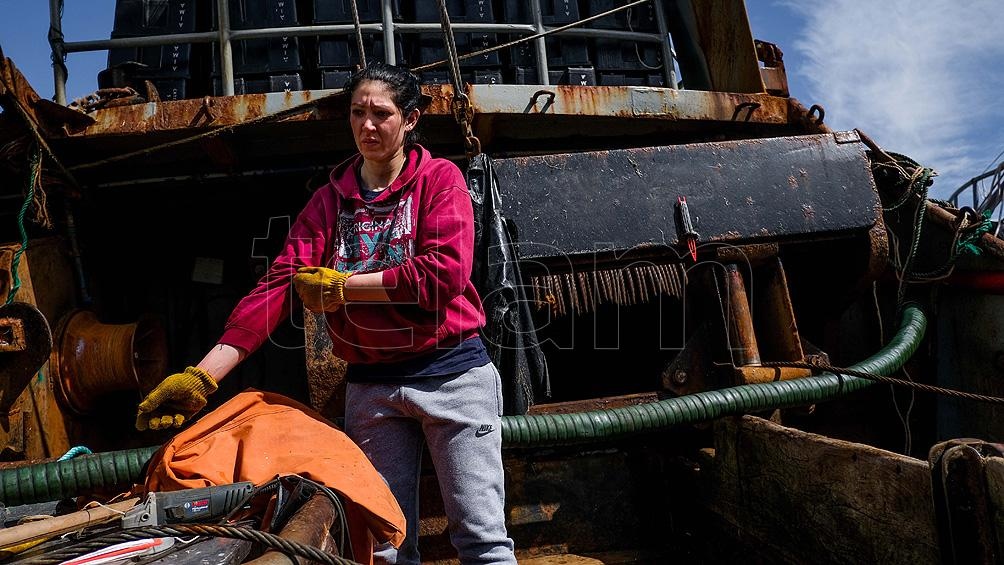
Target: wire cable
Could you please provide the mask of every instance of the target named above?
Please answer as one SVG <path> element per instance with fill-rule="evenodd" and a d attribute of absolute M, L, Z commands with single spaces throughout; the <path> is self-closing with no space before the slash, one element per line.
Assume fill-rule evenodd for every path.
<path fill-rule="evenodd" d="M 169 526 L 153 526 L 127 529 L 81 542 L 67 548 L 49 551 L 42 556 L 26 560 L 25 565 L 54 565 L 62 562 L 123 541 L 129 541 L 159 537 L 182 537 L 194 535 L 238 539 L 259 543 L 273 549 L 280 551 L 290 557 L 300 557 L 330 565 L 361 565 L 354 561 L 346 559 L 311 546 L 285 539 L 270 533 L 243 527 L 216 525 L 185 525 L 180 524 Z"/>
<path fill-rule="evenodd" d="M 350 0 L 351 13 L 353 20 L 357 48 L 359 56 L 360 68 L 366 68 L 367 64 L 362 34 L 360 24 L 360 20 L 358 11 L 357 0 Z"/>
<path fill-rule="evenodd" d="M 850 376 L 903 387 L 924 392 L 939 394 L 951 397 L 993 404 L 1004 404 L 1004 398 L 972 393 L 920 383 L 913 381 L 884 376 L 852 369 L 837 367 L 823 363 L 795 362 L 779 361 L 777 362 L 761 362 L 759 366 L 771 368 L 791 367 L 829 372 L 839 376 Z"/>
<path fill-rule="evenodd" d="M 652 0 L 636 0 L 632 2 L 560 27 L 555 28 L 536 34 L 528 36 L 512 41 L 470 53 L 458 56 L 457 59 L 461 61 L 467 59 L 476 57 L 499 50 L 507 48 L 554 34 L 576 27 L 647 2 Z M 412 68 L 411 72 L 417 72 L 439 67 L 451 62 L 448 60 L 441 60 L 436 62 Z"/>

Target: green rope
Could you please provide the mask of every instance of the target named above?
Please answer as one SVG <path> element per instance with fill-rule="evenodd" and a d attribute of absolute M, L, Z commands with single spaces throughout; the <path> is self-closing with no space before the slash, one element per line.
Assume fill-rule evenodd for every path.
<path fill-rule="evenodd" d="M 961 237 L 957 243 L 954 254 L 956 257 L 964 253 L 969 253 L 973 255 L 981 255 L 983 251 L 975 244 L 979 239 L 993 228 L 992 214 L 992 210 L 987 210 L 983 212 L 983 219 L 979 226 Z"/>
<path fill-rule="evenodd" d="M 31 164 L 31 170 L 26 197 L 20 210 L 17 216 L 18 228 L 21 239 L 20 246 L 15 253 L 11 263 L 11 267 L 12 285 L 6 300 L 6 304 L 12 303 L 17 292 L 22 284 L 19 275 L 19 265 L 21 257 L 28 246 L 28 238 L 24 222 L 24 218 L 28 209 L 33 201 L 35 188 L 41 168 L 41 149 L 36 145 Z"/>

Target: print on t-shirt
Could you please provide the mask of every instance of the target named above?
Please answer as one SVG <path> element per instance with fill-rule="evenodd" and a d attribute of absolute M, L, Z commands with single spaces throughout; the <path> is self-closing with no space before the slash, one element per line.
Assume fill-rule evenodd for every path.
<path fill-rule="evenodd" d="M 339 271 L 362 273 L 380 271 L 400 264 L 414 255 L 414 243 L 412 215 L 413 198 L 410 194 L 404 198 L 374 205 L 361 203 L 354 211 L 344 209 L 340 212 L 338 222 L 339 244 L 336 252 L 334 268 Z"/>

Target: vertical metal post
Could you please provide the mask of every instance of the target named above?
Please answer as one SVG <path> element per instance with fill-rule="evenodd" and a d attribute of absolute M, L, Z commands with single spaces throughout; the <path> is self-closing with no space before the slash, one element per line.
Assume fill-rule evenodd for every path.
<path fill-rule="evenodd" d="M 223 95 L 228 96 L 234 96 L 234 75 L 233 70 L 232 47 L 230 37 L 231 30 L 229 20 L 229 11 L 228 0 L 217 0 L 219 34 L 220 38 L 220 56 L 222 79 Z"/>
<path fill-rule="evenodd" d="M 53 49 L 52 53 L 53 57 L 53 70 L 55 101 L 57 104 L 65 106 L 67 104 L 66 97 L 66 85 L 67 77 L 65 68 L 61 61 L 62 53 L 58 53 Z M 60 0 L 49 0 L 50 22 L 50 34 L 54 32 L 58 32 L 61 38 L 61 25 Z"/>
<path fill-rule="evenodd" d="M 535 41 L 538 79 L 541 85 L 549 85 L 549 75 L 547 63 L 546 38 L 537 38 Z M 539 0 L 530 0 L 530 6 L 533 17 L 533 23 L 536 29 L 536 33 L 543 33 L 545 30 L 543 26 Z"/>
<path fill-rule="evenodd" d="M 665 14 L 665 10 L 661 0 L 654 0 L 653 4 L 657 21 L 658 30 L 662 40 L 660 44 L 662 52 L 664 79 L 668 88 L 676 89 L 677 85 L 675 73 L 675 64 Z"/>
<path fill-rule="evenodd" d="M 385 57 L 386 64 L 396 65 L 396 53 L 394 37 L 394 28 L 392 2 L 395 0 L 381 0 L 382 14 L 382 22 Z"/>

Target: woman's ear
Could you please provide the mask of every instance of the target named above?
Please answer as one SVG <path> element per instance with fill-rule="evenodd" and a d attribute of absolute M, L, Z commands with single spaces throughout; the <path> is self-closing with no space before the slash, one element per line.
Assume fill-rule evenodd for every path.
<path fill-rule="evenodd" d="M 418 109 L 414 109 L 406 116 L 405 123 L 405 127 L 406 131 L 412 130 L 417 124 L 421 113 Z"/>

